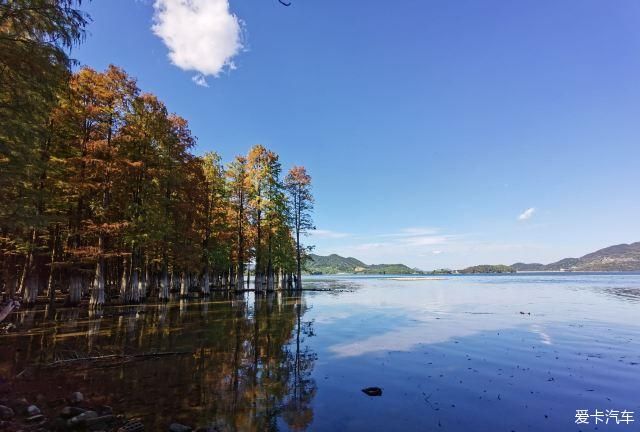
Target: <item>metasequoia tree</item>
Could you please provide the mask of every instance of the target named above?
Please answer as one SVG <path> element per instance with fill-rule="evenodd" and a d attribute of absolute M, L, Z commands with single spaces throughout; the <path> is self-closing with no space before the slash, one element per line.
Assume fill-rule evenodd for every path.
<path fill-rule="evenodd" d="M 311 178 L 304 167 L 300 166 L 294 166 L 288 173 L 285 180 L 285 184 L 291 204 L 291 221 L 294 229 L 296 248 L 296 290 L 301 288 L 301 280 L 302 266 L 306 251 L 302 245 L 300 239 L 301 235 L 303 235 L 309 230 L 315 229 L 312 222 L 311 213 L 313 209 L 314 199 L 311 190 Z"/>
<path fill-rule="evenodd" d="M 41 253 L 48 248 L 55 249 L 51 243 L 52 232 L 47 232 L 46 228 L 52 220 L 44 202 L 48 185 L 48 167 L 50 160 L 51 111 L 55 105 L 58 92 L 65 87 L 71 61 L 67 55 L 67 50 L 83 39 L 87 16 L 73 7 L 80 2 L 72 1 L 15 0 L 0 2 L 0 204 L 0 254 L 3 258 L 2 278 L 6 295 L 13 297 L 17 287 L 25 295 L 28 303 L 34 300 L 33 287 L 38 285 L 43 275 L 39 271 L 46 259 Z"/>

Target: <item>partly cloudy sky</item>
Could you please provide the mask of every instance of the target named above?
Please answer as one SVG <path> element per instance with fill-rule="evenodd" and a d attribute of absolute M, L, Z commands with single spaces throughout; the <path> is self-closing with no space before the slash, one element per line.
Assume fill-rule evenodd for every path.
<path fill-rule="evenodd" d="M 208 86 L 206 76 L 218 76 L 225 68 L 234 69 L 233 59 L 242 49 L 242 22 L 230 12 L 228 0 L 155 0 L 154 4 L 153 31 L 164 43 L 169 50 L 169 58 L 174 65 L 186 71 L 192 71 L 196 73 L 193 77 L 193 82 L 201 86 Z"/>
<path fill-rule="evenodd" d="M 82 3 L 92 18 L 86 40 L 71 52 L 82 63 L 101 70 L 114 63 L 135 77 L 141 89 L 155 94 L 174 112 L 186 118 L 198 142 L 193 152 L 218 151 L 226 163 L 259 142 L 279 154 L 284 169 L 303 164 L 313 177 L 316 233 L 306 239 L 321 254 L 351 255 L 368 263 L 401 263 L 425 269 L 518 262 L 551 262 L 565 257 L 580 256 L 609 245 L 640 241 L 640 200 L 629 198 L 638 196 L 640 148 L 640 103 L 640 41 L 637 30 L 640 11 L 635 0 L 611 2 L 512 2 L 485 0 L 479 8 L 468 2 L 404 2 L 402 7 L 390 7 L 389 1 L 345 2 L 295 1 L 287 8 L 275 0 L 107 0 Z"/>
<path fill-rule="evenodd" d="M 311 233 L 309 237 L 311 243 L 318 245 L 317 253 L 322 254 L 337 253 L 343 256 L 353 256 L 368 264 L 391 263 L 401 263 L 427 270 L 438 268 L 459 268 L 482 263 L 486 264 L 506 262 L 511 265 L 514 257 L 528 257 L 534 261 L 546 249 L 538 243 L 515 243 L 501 242 L 476 233 L 458 234 L 447 233 L 440 229 L 428 227 L 407 227 L 394 232 L 387 232 L 362 234 L 339 232 L 323 229 Z"/>

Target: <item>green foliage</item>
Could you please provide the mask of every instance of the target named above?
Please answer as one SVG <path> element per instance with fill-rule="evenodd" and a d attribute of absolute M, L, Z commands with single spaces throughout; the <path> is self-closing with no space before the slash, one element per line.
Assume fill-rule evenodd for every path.
<path fill-rule="evenodd" d="M 368 265 L 357 259 L 352 257 L 343 257 L 336 254 L 332 254 L 327 256 L 322 256 L 314 254 L 310 254 L 309 259 L 306 263 L 305 270 L 312 274 L 337 274 L 341 273 L 356 274 L 422 274 L 423 272 L 419 270 L 411 268 L 403 264 L 382 264 Z"/>
<path fill-rule="evenodd" d="M 512 267 L 504 265 L 478 265 L 476 266 L 469 267 L 459 271 L 459 273 L 464 274 L 475 274 L 498 273 L 513 273 L 516 271 Z"/>

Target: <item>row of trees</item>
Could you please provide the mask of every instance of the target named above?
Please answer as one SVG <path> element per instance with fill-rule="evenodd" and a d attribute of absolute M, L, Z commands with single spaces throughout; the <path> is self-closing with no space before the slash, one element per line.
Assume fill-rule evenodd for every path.
<path fill-rule="evenodd" d="M 110 297 L 118 297 L 123 303 L 136 303 L 151 294 L 166 300 L 173 289 L 186 296 L 194 288 L 206 295 L 211 288 L 244 290 L 249 280 L 247 263 L 252 263 L 255 290 L 272 290 L 278 287 L 300 287 L 304 251 L 300 235 L 312 227 L 310 216 L 313 202 L 310 178 L 303 167 L 293 167 L 284 178 L 278 156 L 259 144 L 224 167 L 219 155 L 213 152 L 197 157 L 191 152 L 196 142 L 185 119 L 170 113 L 156 96 L 141 92 L 134 79 L 113 65 L 102 73 L 85 67 L 74 73 L 64 51 L 80 41 L 88 18 L 73 7 L 77 3 L 71 0 L 46 1 L 26 0 L 0 3 L 0 244 L 1 282 L 5 297 L 21 296 L 26 303 L 34 303 L 40 293 L 46 292 L 53 301 L 57 290 L 65 292 L 70 303 L 79 303 L 84 294 L 90 294 L 90 306 L 98 307 Z"/>

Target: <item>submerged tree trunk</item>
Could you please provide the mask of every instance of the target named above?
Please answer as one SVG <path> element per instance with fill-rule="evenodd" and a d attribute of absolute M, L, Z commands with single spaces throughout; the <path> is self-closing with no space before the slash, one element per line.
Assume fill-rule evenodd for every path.
<path fill-rule="evenodd" d="M 139 276 L 139 272 L 138 268 L 132 266 L 130 281 L 128 290 L 130 293 L 130 302 L 135 303 L 135 304 L 139 303 L 140 296 L 139 285 L 140 280 Z"/>
<path fill-rule="evenodd" d="M 210 294 L 210 279 L 209 270 L 205 269 L 202 275 L 201 286 L 201 291 L 202 295 L 207 296 L 211 295 Z"/>
<path fill-rule="evenodd" d="M 33 251 L 32 253 L 33 245 L 33 241 L 29 246 L 29 251 L 25 257 L 24 263 L 20 277 L 20 280 L 18 290 L 18 295 L 24 294 L 25 286 L 27 277 L 31 268 L 33 259 Z M 35 229 L 33 232 L 33 237 L 35 242 Z"/>
<path fill-rule="evenodd" d="M 33 256 L 29 261 L 30 265 L 26 270 L 25 268 L 26 275 L 24 283 L 23 302 L 27 305 L 32 305 L 36 303 L 38 292 L 39 279 L 39 275 L 37 271 L 36 260 Z"/>
<path fill-rule="evenodd" d="M 16 286 L 17 276 L 16 274 L 15 255 L 11 253 L 8 253 L 3 256 L 5 266 L 4 267 L 4 290 L 5 298 L 12 299 L 15 297 L 16 291 Z"/>
<path fill-rule="evenodd" d="M 186 273 L 182 271 L 180 279 L 180 296 L 184 298 L 184 297 L 188 297 L 189 291 L 189 285 L 187 279 Z"/>
<path fill-rule="evenodd" d="M 160 280 L 160 288 L 158 296 L 160 300 L 169 300 L 169 280 L 168 271 L 166 263 L 165 263 L 162 268 Z"/>
<path fill-rule="evenodd" d="M 300 238 L 300 234 L 299 229 L 296 234 L 296 243 L 297 265 L 297 276 L 295 280 L 296 288 L 298 290 L 302 288 L 301 277 L 301 251 Z"/>
<path fill-rule="evenodd" d="M 136 288 L 138 292 L 138 297 L 140 301 L 144 301 L 146 299 L 147 291 L 147 285 L 149 282 L 149 272 L 148 265 L 144 265 L 145 269 L 138 282 L 138 286 Z"/>
<path fill-rule="evenodd" d="M 51 252 L 51 256 L 49 272 L 49 276 L 47 284 L 47 292 L 49 296 L 49 300 L 52 307 L 56 299 L 55 298 L 54 265 L 55 265 L 58 249 L 59 239 L 59 235 L 60 227 L 57 223 L 52 231 Z"/>
<path fill-rule="evenodd" d="M 240 291 L 244 289 L 244 263 L 239 263 L 238 267 L 238 271 L 236 277 L 236 290 Z"/>
<path fill-rule="evenodd" d="M 131 292 L 129 282 L 130 273 L 131 265 L 131 259 L 129 259 L 125 256 L 123 259 L 122 264 L 123 269 L 121 278 L 120 283 L 120 292 L 121 302 L 125 304 L 131 302 Z"/>
<path fill-rule="evenodd" d="M 104 263 L 104 258 L 100 255 L 96 264 L 96 268 L 95 275 L 91 291 L 90 307 L 97 308 L 103 306 L 105 302 L 105 286 Z"/>
<path fill-rule="evenodd" d="M 77 272 L 73 272 L 69 280 L 69 292 L 67 302 L 70 305 L 76 305 L 80 303 L 82 291 L 83 279 L 81 274 Z"/>

